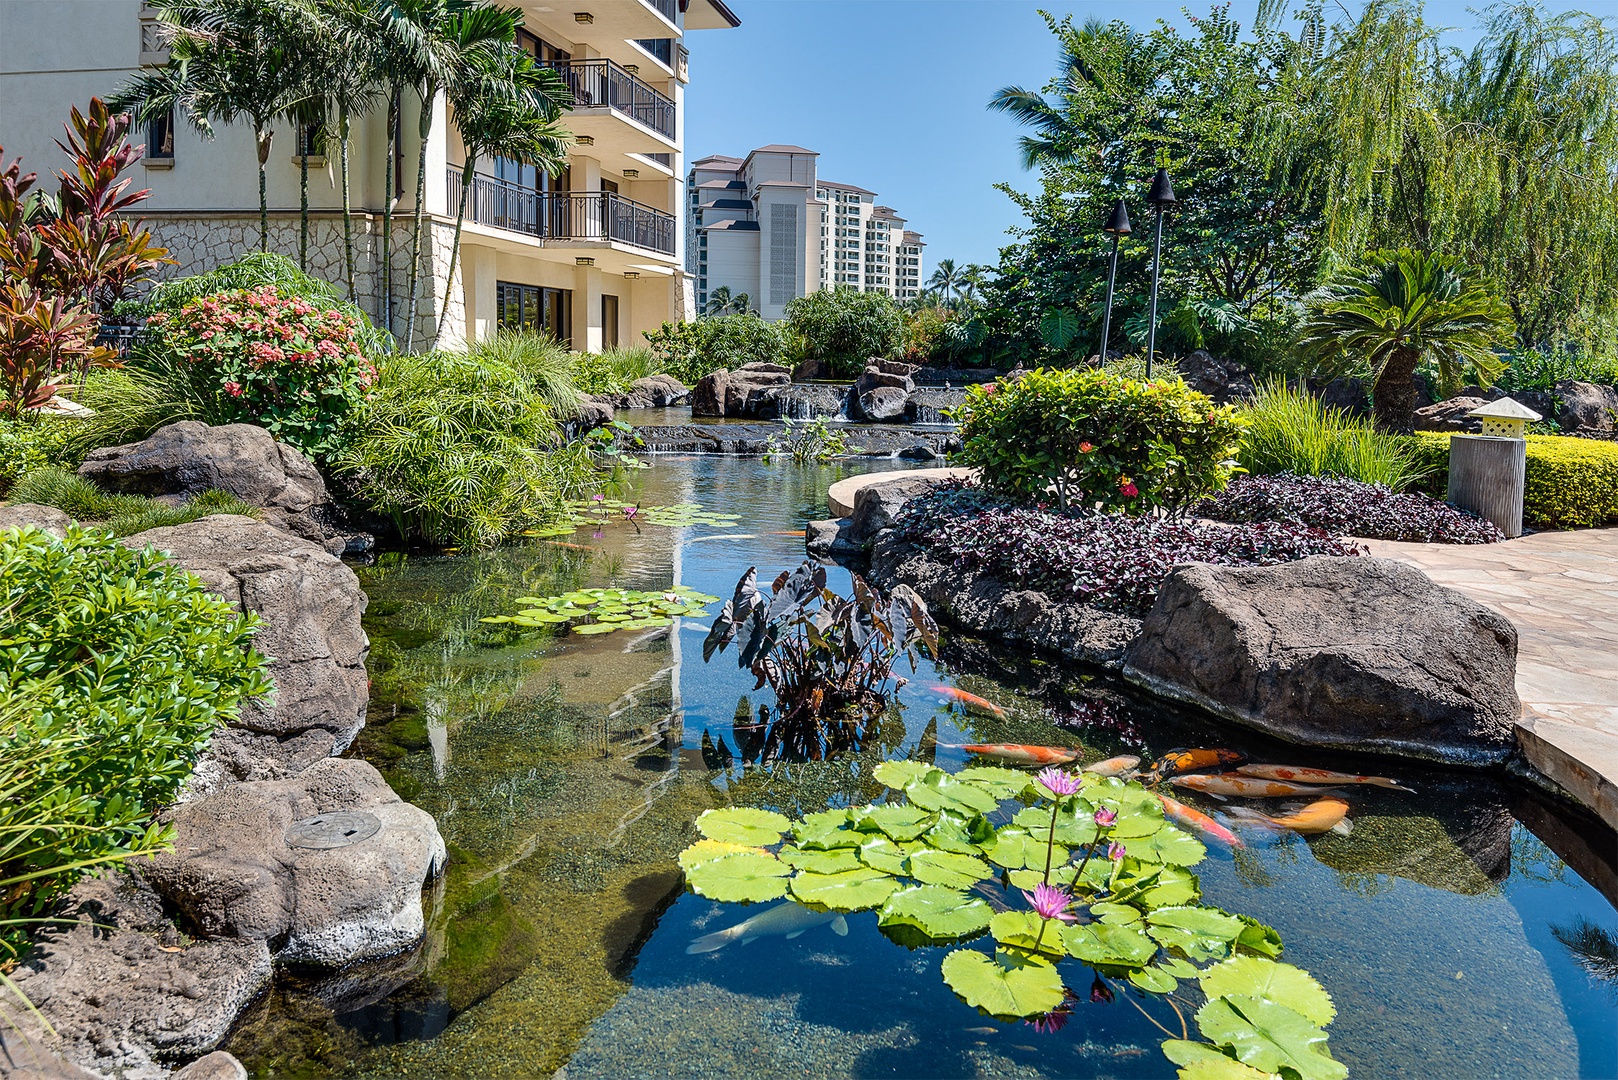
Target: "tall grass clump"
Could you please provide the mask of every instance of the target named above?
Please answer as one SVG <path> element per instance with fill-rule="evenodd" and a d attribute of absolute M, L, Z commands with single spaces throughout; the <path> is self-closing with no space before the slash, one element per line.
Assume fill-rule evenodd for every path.
<path fill-rule="evenodd" d="M 550 336 L 521 331 L 501 331 L 474 344 L 466 352 L 467 359 L 494 372 L 509 371 L 529 385 L 530 391 L 545 403 L 554 417 L 565 420 L 577 413 L 582 395 L 574 380 L 574 356 L 567 348 Z"/>
<path fill-rule="evenodd" d="M 209 490 L 180 505 L 173 505 L 137 495 L 110 494 L 72 472 L 61 467 L 43 467 L 31 471 L 20 478 L 9 494 L 11 501 L 56 507 L 81 523 L 94 523 L 119 536 L 127 536 L 150 529 L 188 523 L 213 514 L 259 515 L 258 509 L 223 490 Z"/>
<path fill-rule="evenodd" d="M 349 421 L 347 447 L 332 461 L 336 472 L 352 482 L 357 499 L 391 520 L 406 539 L 466 547 L 485 547 L 565 515 L 567 501 L 585 494 L 598 480 L 588 449 L 583 443 L 564 444 L 555 398 L 566 398 L 563 385 L 542 357 L 549 355 L 511 337 L 467 354 L 394 355 L 383 359 L 371 396 Z"/>
<path fill-rule="evenodd" d="M 610 395 L 626 393 L 637 380 L 662 373 L 662 365 L 649 347 L 614 347 L 598 353 L 574 354 L 573 380 L 582 393 Z"/>
<path fill-rule="evenodd" d="M 1417 482 L 1425 472 L 1413 451 L 1397 436 L 1378 431 L 1369 420 L 1356 418 L 1341 409 L 1327 407 L 1307 391 L 1276 380 L 1262 385 L 1242 413 L 1248 423 L 1238 459 L 1249 473 L 1260 475 L 1287 473 L 1306 476 L 1341 476 L 1402 491 Z"/>

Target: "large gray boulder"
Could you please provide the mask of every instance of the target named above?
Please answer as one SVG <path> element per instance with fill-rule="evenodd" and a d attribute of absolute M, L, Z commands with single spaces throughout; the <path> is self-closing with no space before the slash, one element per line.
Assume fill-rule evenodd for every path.
<path fill-rule="evenodd" d="M 1177 361 L 1176 365 L 1187 383 L 1191 388 L 1207 395 L 1218 403 L 1251 398 L 1254 392 L 1252 372 L 1236 359 L 1217 357 L 1205 350 L 1198 349 Z"/>
<path fill-rule="evenodd" d="M 168 1077 L 170 1064 L 212 1052 L 224 1042 L 239 1014 L 267 988 L 273 975 L 269 945 L 260 940 L 197 940 L 180 933 L 165 915 L 158 895 L 121 873 L 81 882 L 68 897 L 67 923 L 44 929 L 11 977 L 57 1032 L 54 1038 L 42 1032 L 34 1015 L 18 1008 L 9 1019 L 20 1022 L 22 1031 L 5 1028 L 7 1054 L 0 1055 L 0 1076 L 82 1076 L 79 1066 L 134 1080 Z M 27 1054 L 32 1045 L 70 1062 L 52 1074 L 45 1054 L 37 1064 Z M 11 1040 L 26 1035 L 27 1044 Z"/>
<path fill-rule="evenodd" d="M 364 724 L 368 685 L 364 663 L 370 646 L 360 623 L 367 601 L 354 572 L 338 558 L 310 542 L 245 516 L 215 515 L 187 524 L 150 530 L 124 539 L 129 547 L 155 546 L 241 610 L 256 613 L 261 621 L 254 647 L 270 659 L 269 671 L 276 687 L 271 702 L 246 704 L 238 721 L 217 733 L 212 746 L 198 766 L 189 785 L 193 794 L 202 794 L 227 778 L 256 780 L 293 776 L 318 760 L 343 752 Z"/>
<path fill-rule="evenodd" d="M 903 476 L 859 488 L 855 494 L 852 515 L 852 539 L 863 543 L 893 524 L 906 503 L 911 499 L 930 492 L 950 481 L 948 476 L 934 474 L 929 475 Z"/>
<path fill-rule="evenodd" d="M 1517 631 L 1503 616 L 1454 590 L 1438 586 L 1418 570 L 1393 560 L 1319 556 L 1270 567 L 1181 566 L 1168 577 L 1125 660 L 1125 677 L 1157 693 L 1296 743 L 1339 749 L 1384 752 L 1459 764 L 1497 763 L 1509 756 L 1521 707 L 1515 688 Z"/>
<path fill-rule="evenodd" d="M 141 863 L 135 871 L 161 898 L 182 924 L 202 936 L 266 943 L 279 961 L 328 968 L 392 954 L 419 942 L 425 929 L 420 890 L 444 868 L 445 846 L 430 814 L 400 799 L 372 765 L 355 759 L 329 759 L 313 765 L 296 778 L 235 783 L 165 814 L 175 828 L 175 849 Z M 359 812 L 355 818 L 333 818 L 326 829 L 293 827 L 335 812 Z"/>
<path fill-rule="evenodd" d="M 29 526 L 35 527 L 60 537 L 72 523 L 71 517 L 60 509 L 39 504 L 23 503 L 0 506 L 0 531 Z"/>
<path fill-rule="evenodd" d="M 900 421 L 905 418 L 908 404 L 908 397 L 905 391 L 896 387 L 879 386 L 862 393 L 857 396 L 858 411 L 867 420 L 874 422 L 889 422 Z"/>
<path fill-rule="evenodd" d="M 775 401 L 782 387 L 789 385 L 791 381 L 790 370 L 781 365 L 761 362 L 745 365 L 730 372 L 726 381 L 724 415 L 728 417 L 771 418 L 776 415 Z"/>
<path fill-rule="evenodd" d="M 729 377 L 729 373 L 722 368 L 709 373 L 699 380 L 692 388 L 690 400 L 693 417 L 703 417 L 720 418 L 725 416 L 725 406 Z"/>
<path fill-rule="evenodd" d="M 671 375 L 658 374 L 635 380 L 631 386 L 631 393 L 643 398 L 649 403 L 649 407 L 665 407 L 679 404 L 690 396 L 690 389 Z"/>
<path fill-rule="evenodd" d="M 80 476 L 110 491 L 185 501 L 210 489 L 224 490 L 263 510 L 265 521 L 340 553 L 349 545 L 349 535 L 334 525 L 338 515 L 323 479 L 310 460 L 288 444 L 276 441 L 264 428 L 242 423 L 211 426 L 195 420 L 169 424 L 139 442 L 93 450 L 78 470 Z"/>
<path fill-rule="evenodd" d="M 1554 395 L 1557 405 L 1555 419 L 1560 429 L 1565 432 L 1611 439 L 1618 433 L 1618 387 L 1608 386 L 1573 380 L 1564 380 L 1555 386 Z"/>
<path fill-rule="evenodd" d="M 1481 420 L 1470 416 L 1470 412 L 1489 403 L 1487 399 L 1463 394 L 1416 410 L 1414 426 L 1417 431 L 1459 432 L 1481 432 Z"/>

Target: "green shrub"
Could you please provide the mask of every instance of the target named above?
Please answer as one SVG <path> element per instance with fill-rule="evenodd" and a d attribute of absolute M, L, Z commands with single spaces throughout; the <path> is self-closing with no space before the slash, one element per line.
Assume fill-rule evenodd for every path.
<path fill-rule="evenodd" d="M 78 465 L 83 455 L 74 453 L 73 444 L 84 422 L 76 419 L 26 416 L 16 418 L 0 417 L 0 497 L 5 497 L 18 478 L 34 469 L 54 465 Z"/>
<path fill-rule="evenodd" d="M 259 509 L 224 491 L 212 490 L 203 492 L 184 504 L 174 505 L 137 495 L 109 494 L 65 468 L 48 466 L 33 470 L 21 477 L 10 493 L 12 502 L 48 505 L 61 510 L 80 522 L 99 524 L 117 536 L 125 536 L 155 528 L 187 523 L 212 514 L 234 514 L 258 517 Z"/>
<path fill-rule="evenodd" d="M 800 340 L 803 359 L 824 362 L 836 375 L 851 377 L 859 375 L 870 357 L 890 358 L 899 356 L 905 345 L 904 313 L 892 299 L 883 293 L 863 292 L 845 286 L 832 290 L 821 290 L 791 299 L 785 309 L 787 327 Z"/>
<path fill-rule="evenodd" d="M 1224 488 L 1233 470 L 1242 427 L 1234 407 L 1218 406 L 1177 379 L 1141 383 L 1091 369 L 1061 370 L 1035 369 L 1014 382 L 970 387 L 963 410 L 961 462 L 980 467 L 986 489 L 1034 504 L 1054 497 L 1061 509 L 1107 507 L 1137 512 L 1159 506 L 1178 507 Z"/>
<path fill-rule="evenodd" d="M 1378 430 L 1370 421 L 1356 418 L 1342 410 L 1326 407 L 1311 393 L 1275 381 L 1260 387 L 1253 401 L 1242 408 L 1247 425 L 1240 454 L 1241 463 L 1248 472 L 1259 475 L 1286 473 L 1304 476 L 1335 476 L 1384 485 L 1398 492 L 1413 486 L 1431 467 L 1417 460 L 1407 440 Z"/>
<path fill-rule="evenodd" d="M 572 376 L 574 383 L 582 393 L 613 395 L 627 392 L 635 381 L 660 373 L 662 369 L 652 350 L 646 347 L 619 347 L 596 353 L 574 354 Z"/>
<path fill-rule="evenodd" d="M 780 324 L 767 322 L 754 313 L 744 313 L 702 318 L 690 323 L 665 322 L 660 328 L 645 335 L 658 368 L 690 386 L 717 369 L 734 369 L 753 362 L 784 363 L 791 344 L 789 336 Z"/>
<path fill-rule="evenodd" d="M 227 422 L 214 410 L 212 397 L 199 383 L 187 365 L 173 364 L 167 355 L 137 354 L 120 370 L 91 373 L 76 398 L 96 414 L 78 423 L 67 447 L 75 461 L 81 461 L 93 449 L 139 441 L 167 424 L 185 420 L 197 420 L 208 423 Z"/>
<path fill-rule="evenodd" d="M 1618 522 L 1618 443 L 1565 436 L 1527 435 L 1524 521 L 1550 527 L 1586 527 Z M 1422 488 L 1434 496 L 1445 497 L 1448 480 L 1449 434 L 1421 432 L 1405 438 L 1414 458 L 1430 470 Z"/>
<path fill-rule="evenodd" d="M 1493 384 L 1508 393 L 1527 391 L 1551 393 L 1559 382 L 1573 380 L 1609 385 L 1618 384 L 1618 357 L 1594 355 L 1566 350 L 1551 351 L 1539 350 L 1525 350 L 1511 355 L 1505 370 Z"/>
<path fill-rule="evenodd" d="M 531 368 L 498 360 L 492 351 L 484 351 L 482 362 L 463 354 L 396 355 L 384 359 L 372 395 L 351 418 L 346 448 L 333 462 L 337 472 L 352 479 L 358 499 L 393 520 L 403 537 L 459 546 L 490 546 L 522 530 L 552 521 L 564 513 L 567 499 L 582 495 L 597 477 L 585 444 L 563 446 L 558 418 Z"/>
<path fill-rule="evenodd" d="M 494 336 L 475 343 L 465 352 L 469 360 L 493 372 L 508 371 L 527 383 L 531 392 L 544 403 L 555 417 L 566 418 L 576 415 L 582 396 L 574 380 L 575 356 L 551 336 L 522 331 L 501 331 Z"/>
<path fill-rule="evenodd" d="M 270 690 L 263 659 L 249 648 L 257 621 L 206 590 L 197 579 L 153 550 L 128 550 L 107 534 L 70 528 L 62 540 L 36 528 L 0 531 L 0 791 L 0 920 L 32 916 L 92 867 L 161 846 L 168 834 L 152 818 L 173 800 L 218 725 L 237 716 L 241 703 Z"/>

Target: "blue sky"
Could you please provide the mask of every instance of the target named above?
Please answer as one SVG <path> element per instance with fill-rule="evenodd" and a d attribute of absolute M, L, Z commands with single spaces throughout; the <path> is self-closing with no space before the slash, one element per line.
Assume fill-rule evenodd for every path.
<path fill-rule="evenodd" d="M 744 24 L 737 30 L 693 32 L 688 38 L 692 74 L 687 96 L 685 144 L 689 161 L 714 152 L 741 156 L 758 145 L 791 142 L 818 151 L 821 176 L 873 189 L 927 239 L 927 271 L 941 258 L 992 263 L 1020 214 L 992 185 L 1005 180 L 1025 190 L 1035 183 L 1016 161 L 1017 125 L 984 107 L 995 90 L 1006 84 L 1041 87 L 1053 73 L 1057 47 L 1037 11 L 1121 19 L 1146 28 L 1162 18 L 1184 26 L 1181 0 L 1134 0 L 1073 5 L 1029 0 L 726 0 Z M 1427 16 L 1441 25 L 1468 29 L 1475 24 L 1465 0 L 1428 0 Z M 1550 0 L 1548 8 L 1598 10 L 1617 8 L 1613 0 Z M 1233 16 L 1248 25 L 1258 0 L 1232 0 Z M 1456 41 L 1467 44 L 1475 35 L 1464 32 Z M 1359 0 L 1346 0 L 1357 13 Z"/>

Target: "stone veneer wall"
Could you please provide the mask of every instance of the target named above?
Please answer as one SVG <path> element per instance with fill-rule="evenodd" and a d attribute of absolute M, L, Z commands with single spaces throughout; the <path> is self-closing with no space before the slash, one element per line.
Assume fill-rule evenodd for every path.
<path fill-rule="evenodd" d="M 145 219 L 155 242 L 167 248 L 176 265 L 164 268 L 162 277 L 170 279 L 210 270 L 259 249 L 259 221 L 256 211 L 178 216 L 154 215 Z M 454 223 L 428 218 L 423 223 L 422 274 L 416 336 L 419 346 L 453 348 L 465 345 L 464 265 L 458 268 L 456 289 L 445 306 L 443 298 Z M 357 214 L 353 218 L 357 303 L 381 326 L 380 220 Z M 345 281 L 343 226 L 340 215 L 311 213 L 307 271 L 342 288 Z M 407 214 L 394 222 L 394 265 L 395 331 L 402 336 L 408 305 L 407 293 L 411 228 Z M 297 261 L 300 228 L 299 216 L 282 212 L 270 215 L 269 249 Z"/>

